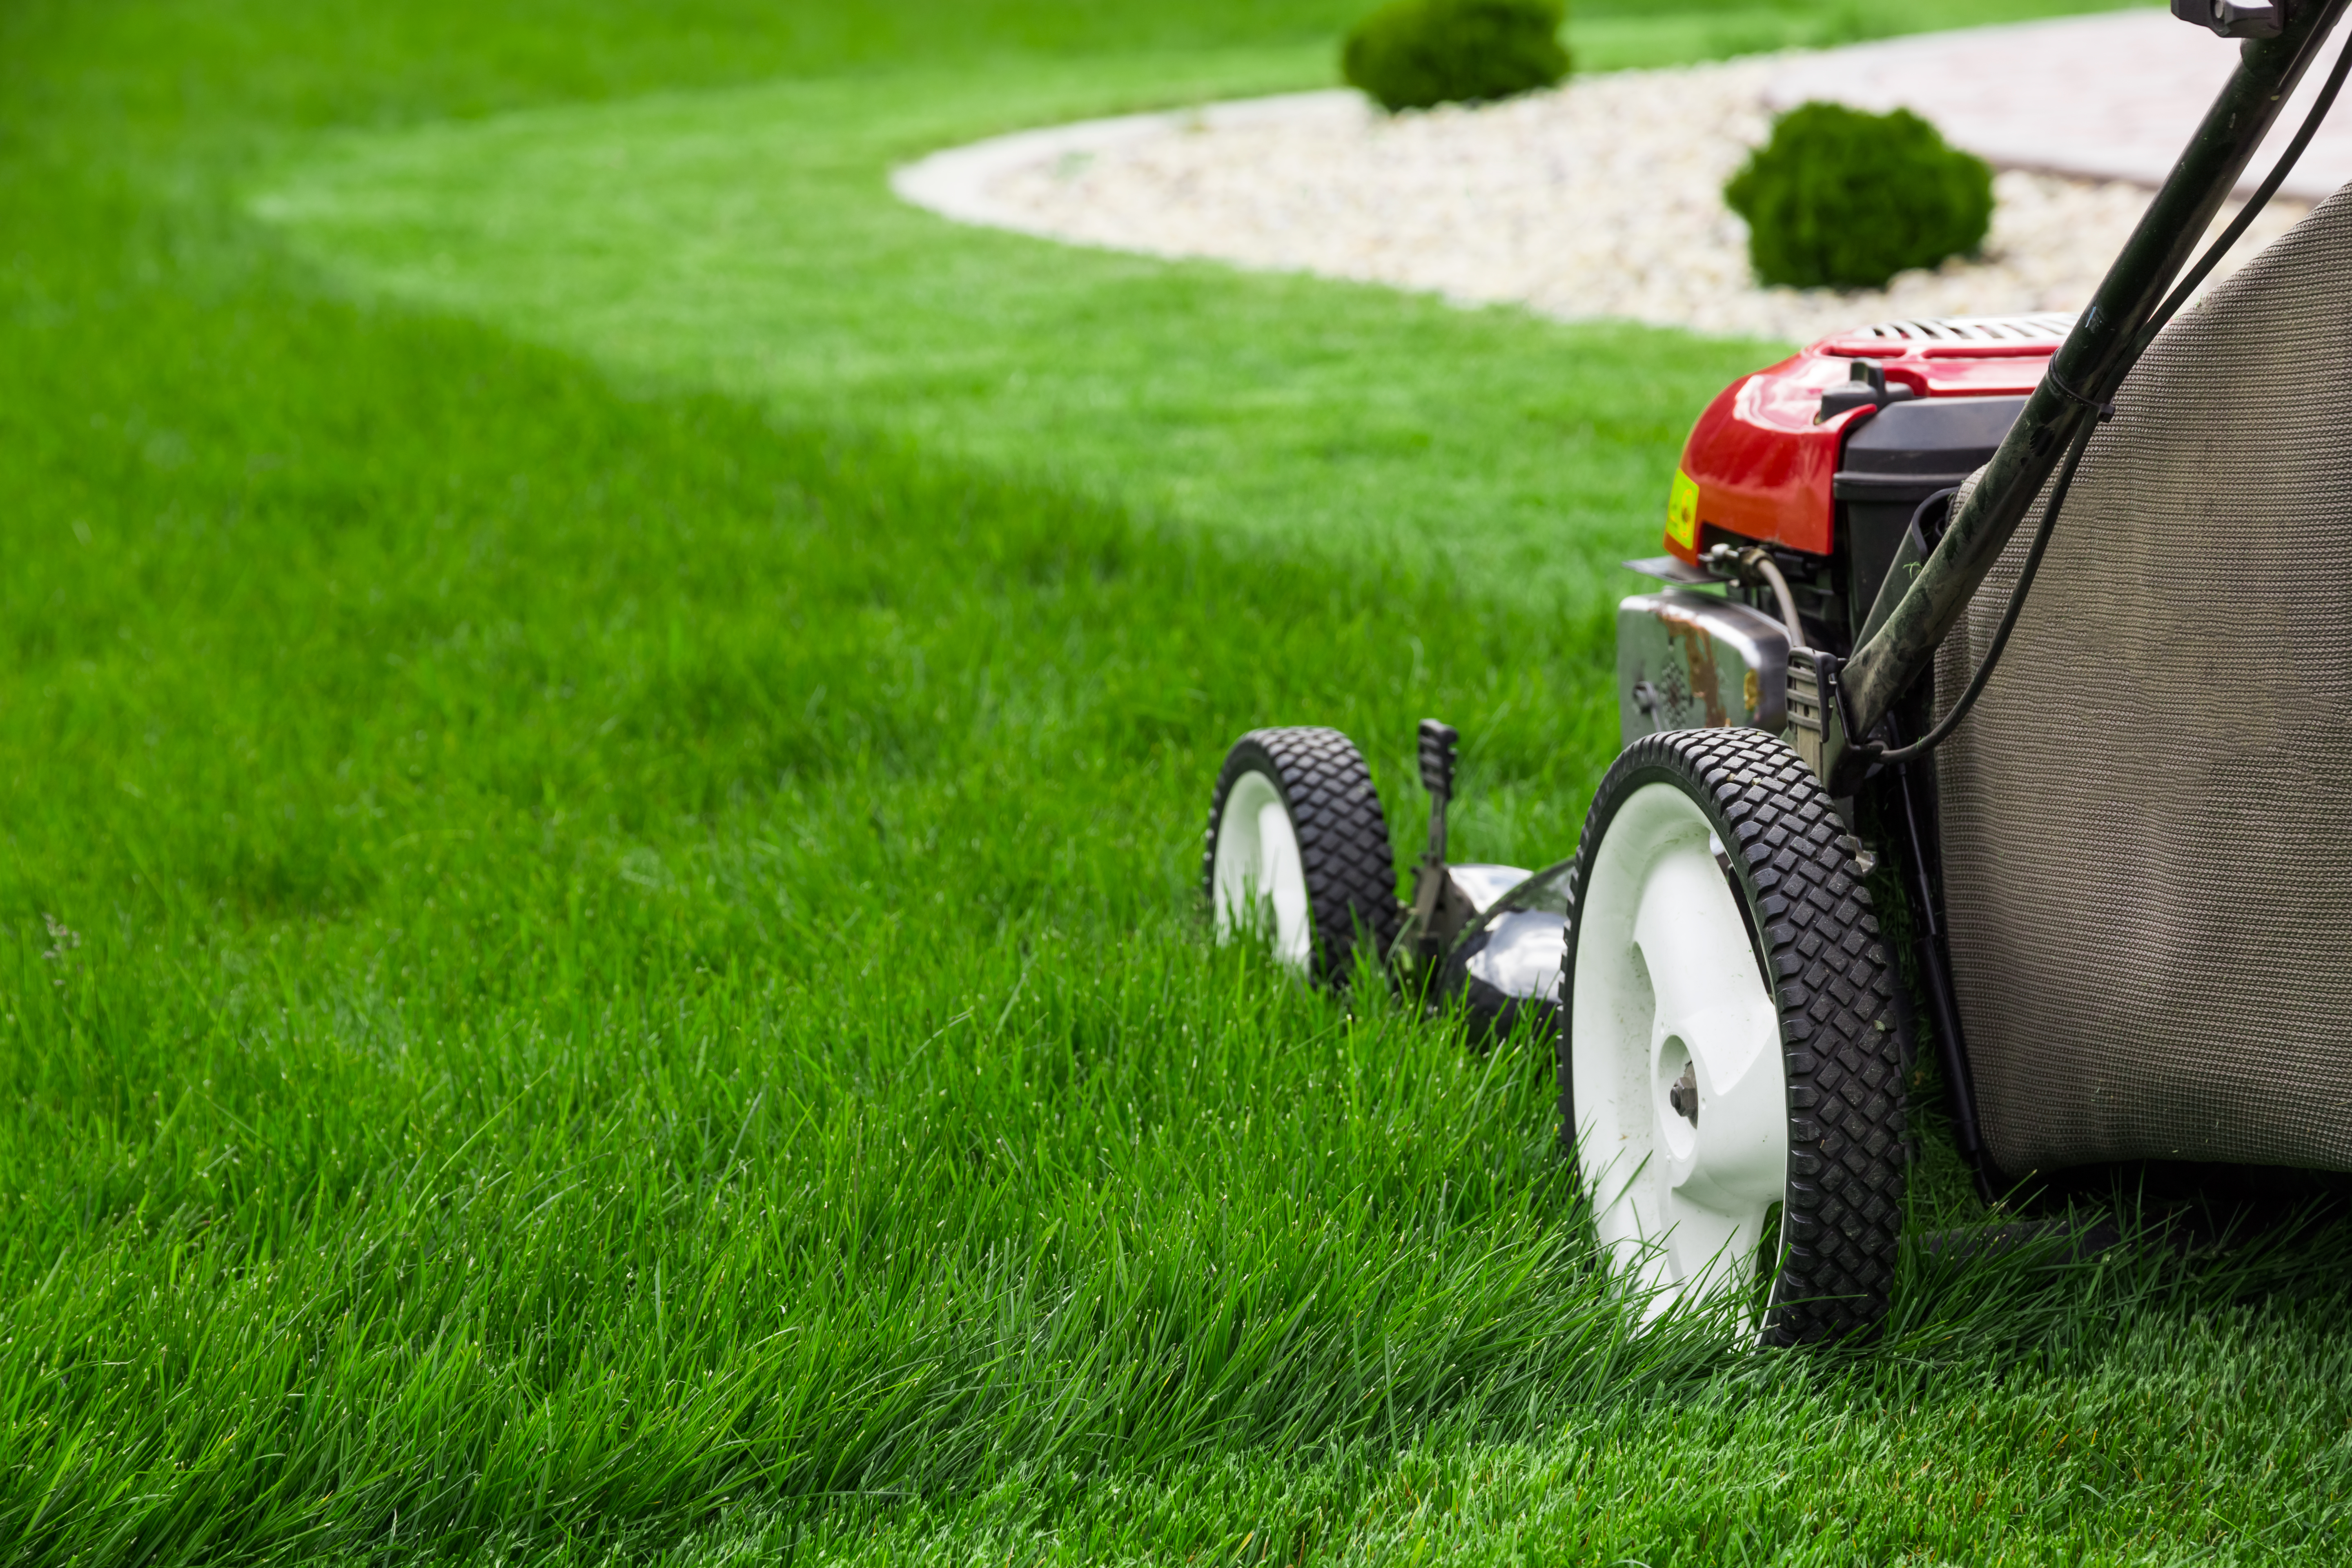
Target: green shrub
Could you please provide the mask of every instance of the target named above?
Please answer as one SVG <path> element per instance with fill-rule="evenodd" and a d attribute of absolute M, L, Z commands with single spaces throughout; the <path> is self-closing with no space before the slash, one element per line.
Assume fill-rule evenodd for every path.
<path fill-rule="evenodd" d="M 1988 231 L 1992 209 L 1991 172 L 1985 161 L 1949 146 L 1931 123 L 1903 109 L 1880 116 L 1828 102 L 1809 102 L 1777 119 L 1770 139 L 1725 187 L 1726 203 L 1748 223 L 1750 261 L 1762 282 L 1800 287 L 1876 288 L 1905 268 L 1936 266 L 1949 257 L 1976 252 Z"/>
<path fill-rule="evenodd" d="M 1342 57 L 1344 79 L 1391 110 L 1458 101 L 1495 100 L 1557 84 L 1570 70 L 1570 57 L 1557 37 L 1565 16 L 1561 0 L 1396 0 L 1361 21 L 1346 38 Z"/>

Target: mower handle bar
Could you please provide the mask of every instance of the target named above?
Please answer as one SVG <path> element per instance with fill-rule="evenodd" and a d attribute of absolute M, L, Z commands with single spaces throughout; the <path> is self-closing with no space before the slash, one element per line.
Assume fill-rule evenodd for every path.
<path fill-rule="evenodd" d="M 1898 560 L 1895 570 L 1917 569 L 1908 587 L 1842 668 L 1840 684 L 1849 733 L 1859 739 L 1874 731 L 1933 660 L 1937 649 L 2001 553 L 2084 421 L 2104 416 L 2133 361 L 2134 345 L 2350 0 L 2306 0 L 2294 6 L 2278 36 L 2244 41 L 2238 64 L 1983 472 L 1923 563 Z"/>

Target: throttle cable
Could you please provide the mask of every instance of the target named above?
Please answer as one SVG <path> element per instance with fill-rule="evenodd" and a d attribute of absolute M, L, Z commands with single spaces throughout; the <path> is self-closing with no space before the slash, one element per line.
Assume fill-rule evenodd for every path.
<path fill-rule="evenodd" d="M 1895 749 L 1870 740 L 1856 742 L 1853 748 L 1874 762 L 1906 763 L 1928 754 L 1958 726 L 1984 689 L 2009 641 L 2048 545 L 2071 484 L 2101 418 L 2085 420 L 2071 445 L 2019 575 L 1985 656 L 1952 709 L 1916 742 Z M 2281 184 L 2316 132 L 2352 69 L 2352 37 L 2347 37 L 2335 65 L 2300 127 L 2268 175 L 2227 227 L 2215 239 L 2136 336 L 2112 384 L 2119 386 L 2151 343 L 2247 229 Z"/>

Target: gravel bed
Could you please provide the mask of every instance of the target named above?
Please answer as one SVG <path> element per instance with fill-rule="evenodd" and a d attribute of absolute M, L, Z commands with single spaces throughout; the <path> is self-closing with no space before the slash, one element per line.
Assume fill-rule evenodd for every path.
<path fill-rule="evenodd" d="M 1998 174 L 1995 224 L 1981 257 L 1901 275 L 1885 290 L 1846 293 L 1756 287 L 1746 261 L 1745 226 L 1721 204 L 1721 186 L 1769 129 L 1769 93 L 1788 56 L 1684 68 L 1600 75 L 1495 105 L 1381 115 L 1351 92 L 1306 94 L 1195 112 L 1095 122 L 961 149 L 902 170 L 894 184 L 908 198 L 953 216 L 1089 245 L 1174 258 L 1202 258 L 1432 291 L 1464 303 L 1517 303 L 1560 319 L 1620 318 L 1721 333 L 1801 340 L 1878 319 L 2080 309 L 2150 195 L 2145 186 L 2010 170 Z M 2280 199 L 2265 211 L 2221 273 L 2289 227 L 2310 205 Z"/>

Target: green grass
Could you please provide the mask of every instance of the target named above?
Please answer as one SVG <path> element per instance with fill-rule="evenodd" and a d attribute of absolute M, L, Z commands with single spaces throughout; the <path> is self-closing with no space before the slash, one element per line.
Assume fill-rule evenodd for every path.
<path fill-rule="evenodd" d="M 1555 1160 L 1540 1045 L 1477 1055 L 1367 990 L 1351 1012 L 1203 940 L 1192 895 L 1204 786 L 1231 735 L 1258 721 L 1330 721 L 1365 738 L 1401 836 L 1411 830 L 1410 724 L 1438 711 L 1471 736 L 1465 850 L 1532 859 L 1564 851 L 1612 734 L 1595 560 L 1646 543 L 1683 417 L 1756 347 L 1546 324 L 1319 284 L 1066 254 L 898 213 L 876 184 L 889 157 L 1026 116 L 1315 83 L 1344 6 L 984 5 L 303 7 L 19 4 L 0 14 L 0 1536 L 12 1562 L 583 1559 L 2231 1562 L 2345 1550 L 2352 1444 L 2342 1241 L 2211 1265 L 2139 1247 L 2098 1262 L 1910 1263 L 1888 1343 L 1835 1357 L 1745 1356 L 1694 1331 L 1632 1342 Z M 751 170 L 790 196 L 682 279 L 663 208 Z M 1721 12 L 1604 22 L 1670 56 L 1709 29 L 1857 28 L 1891 13 Z M 582 151 L 666 157 L 700 186 L 587 188 Z M 1964 1215 L 1941 1163 L 1921 1220 Z"/>
<path fill-rule="evenodd" d="M 1234 90 L 1322 65 L 1319 52 L 1177 58 L 1151 56 L 973 75 L 910 69 L 884 79 L 796 81 L 345 137 L 265 181 L 254 205 L 310 255 L 366 289 L 475 314 L 589 354 L 645 385 L 717 385 L 799 420 L 846 426 L 883 421 L 929 450 L 1084 491 L 1185 526 L 1213 528 L 1265 552 L 1444 571 L 1486 597 L 1507 594 L 1589 617 L 1616 561 L 1653 544 L 1661 482 L 1697 407 L 1728 379 L 1776 356 L 1772 345 L 1665 339 L 1641 330 L 1573 329 L 1311 279 L 1122 257 L 953 226 L 895 201 L 883 182 L 891 164 L 986 132 Z"/>
<path fill-rule="evenodd" d="M 1015 127 L 1328 80 L 1330 45 L 1180 55 L 1161 52 L 986 70 L 906 68 L 888 77 L 797 80 L 339 137 L 262 177 L 253 206 L 308 255 L 363 289 L 490 319 L 652 384 L 722 387 L 797 421 L 890 426 L 936 452 L 1043 478 L 1265 550 L 1438 569 L 1488 599 L 1508 595 L 1581 619 L 1611 594 L 1615 562 L 1654 547 L 1663 480 L 1696 409 L 1733 376 L 1775 356 L 1775 346 L 1532 321 L 1517 310 L 1463 310 L 1381 290 L 1075 250 L 943 224 L 889 197 L 886 171 L 932 148 Z M 1852 35 L 1874 30 L 1859 7 L 1819 15 L 1719 9 L 1664 20 L 1742 38 L 1766 21 Z M 1619 39 L 1660 34 L 1659 17 L 1604 16 L 1591 25 Z"/>

